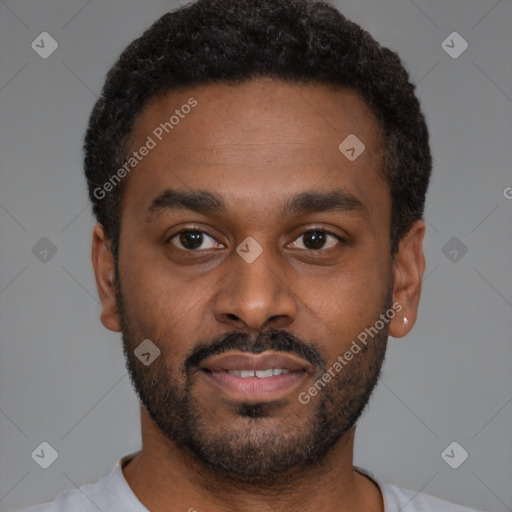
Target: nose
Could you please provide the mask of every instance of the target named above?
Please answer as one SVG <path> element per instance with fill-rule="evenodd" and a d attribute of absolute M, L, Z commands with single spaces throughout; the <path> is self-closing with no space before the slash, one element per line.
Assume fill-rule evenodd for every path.
<path fill-rule="evenodd" d="M 226 263 L 228 269 L 221 283 L 221 288 L 215 298 L 214 306 L 215 316 L 219 322 L 229 324 L 237 328 L 259 331 L 265 328 L 273 328 L 277 329 L 286 327 L 295 320 L 297 313 L 297 301 L 292 284 L 288 282 L 290 269 L 286 272 L 269 249 L 264 249 L 258 258 L 250 263 L 246 261 L 235 252 L 231 255 Z"/>

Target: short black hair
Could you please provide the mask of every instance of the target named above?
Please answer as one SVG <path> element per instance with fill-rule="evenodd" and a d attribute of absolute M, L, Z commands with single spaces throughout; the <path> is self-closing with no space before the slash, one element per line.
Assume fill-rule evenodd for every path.
<path fill-rule="evenodd" d="M 169 91 L 213 83 L 238 84 L 256 77 L 268 77 L 298 84 L 313 83 L 352 88 L 359 91 L 380 124 L 386 145 L 382 172 L 390 186 L 392 206 L 390 233 L 392 255 L 396 252 L 400 241 L 415 221 L 422 218 L 432 164 L 427 126 L 413 84 L 397 53 L 382 46 L 357 24 L 349 20 L 334 7 L 324 0 L 199 0 L 164 15 L 125 49 L 108 73 L 102 92 L 91 113 L 84 143 L 84 163 L 90 198 L 97 221 L 103 225 L 116 261 L 121 224 L 122 181 L 107 192 L 97 193 L 126 161 L 132 129 L 137 117 L 150 100 Z"/>

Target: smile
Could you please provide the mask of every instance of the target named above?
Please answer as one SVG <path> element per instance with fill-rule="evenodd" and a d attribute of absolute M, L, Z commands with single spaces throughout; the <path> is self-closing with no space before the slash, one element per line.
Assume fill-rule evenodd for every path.
<path fill-rule="evenodd" d="M 263 370 L 246 370 L 240 369 L 230 370 L 226 370 L 219 372 L 211 372 L 220 374 L 225 373 L 243 378 L 257 378 L 262 379 L 270 377 L 289 373 L 290 371 L 286 369 L 278 368 L 270 368 Z"/>

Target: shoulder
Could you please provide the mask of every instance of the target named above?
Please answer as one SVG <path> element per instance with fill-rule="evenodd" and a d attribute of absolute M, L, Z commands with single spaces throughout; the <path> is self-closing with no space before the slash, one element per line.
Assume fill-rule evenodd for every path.
<path fill-rule="evenodd" d="M 382 481 L 373 473 L 362 467 L 354 466 L 355 470 L 365 475 L 376 484 L 379 488 L 383 497 L 384 505 L 384 512 L 484 512 L 475 509 L 455 504 L 451 502 L 420 492 L 404 488 L 391 484 L 386 484 Z"/>
<path fill-rule="evenodd" d="M 43 503 L 29 507 L 17 512 L 87 512 L 92 511 L 97 512 L 98 510 L 97 506 L 88 497 L 97 493 L 97 487 L 101 480 L 94 484 L 90 484 L 82 486 L 78 489 L 67 490 L 59 494 L 54 501 Z"/>
<path fill-rule="evenodd" d="M 26 508 L 16 512 L 98 512 L 98 510 L 107 510 L 118 509 L 127 512 L 145 510 L 137 501 L 135 497 L 124 480 L 121 469 L 123 462 L 134 456 L 134 454 L 130 454 L 120 459 L 115 465 L 110 474 L 102 477 L 95 482 L 82 485 L 78 488 L 67 490 L 62 492 L 56 497 L 54 501 L 43 503 Z"/>
<path fill-rule="evenodd" d="M 390 484 L 381 484 L 381 490 L 384 496 L 386 507 L 385 512 L 480 512 L 478 510 L 455 504 L 451 502 L 423 493 L 403 488 Z"/>

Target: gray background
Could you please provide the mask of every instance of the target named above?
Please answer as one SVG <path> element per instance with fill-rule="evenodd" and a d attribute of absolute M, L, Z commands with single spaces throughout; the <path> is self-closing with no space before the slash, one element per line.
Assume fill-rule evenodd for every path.
<path fill-rule="evenodd" d="M 510 267 L 512 250 L 512 201 L 504 197 L 512 184 L 512 65 L 512 0 L 355 0 L 335 2 L 341 11 L 370 31 L 376 39 L 400 53 L 415 82 L 430 128 L 435 167 L 426 210 L 428 225 L 425 247 L 427 263 L 419 321 L 407 339 L 391 339 L 382 378 L 356 432 L 355 463 L 374 472 L 383 480 L 476 508 L 495 511 L 512 510 L 512 342 L 512 276 Z M 5 0 L 0 2 L 0 117 L 1 121 L 0 258 L 0 511 L 53 499 L 59 491 L 93 481 L 110 471 L 118 458 L 140 448 L 138 404 L 125 369 L 120 336 L 103 329 L 90 259 L 92 219 L 81 169 L 81 145 L 88 116 L 110 66 L 124 47 L 158 17 L 178 4 L 164 1 Z M 44 440 L 58 451 L 58 459 L 45 471 L 32 460 L 31 453 Z M 30 47 L 33 40 L 45 30 L 59 42 L 58 50 L 45 60 Z M 440 45 L 452 31 L 458 31 L 470 46 L 458 59 L 452 59 Z M 470 454 L 458 470 L 449 467 L 440 454 L 454 440 Z M 42 237 L 48 237 L 58 250 L 44 263 L 31 250 Z M 442 247 L 455 236 L 457 255 Z M 461 259 L 461 243 L 469 250 Z"/>

